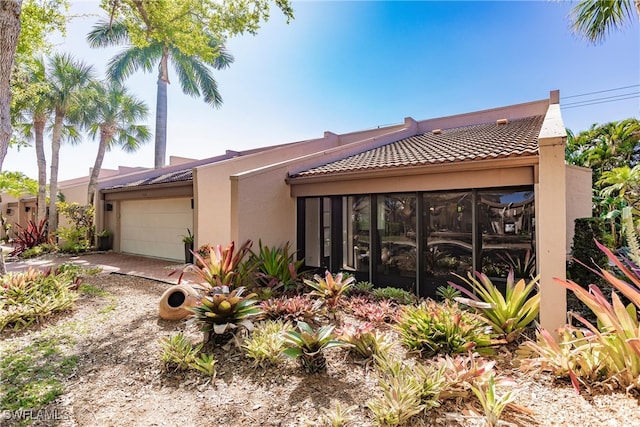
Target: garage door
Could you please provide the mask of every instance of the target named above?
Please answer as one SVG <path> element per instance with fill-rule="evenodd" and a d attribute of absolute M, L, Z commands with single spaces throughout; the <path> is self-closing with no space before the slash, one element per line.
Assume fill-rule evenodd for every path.
<path fill-rule="evenodd" d="M 120 248 L 122 252 L 180 261 L 184 261 L 184 245 L 181 237 L 187 233 L 187 228 L 193 231 L 193 211 L 191 205 L 191 198 L 177 198 L 175 199 L 156 199 L 121 201 L 120 220 L 121 225 Z"/>

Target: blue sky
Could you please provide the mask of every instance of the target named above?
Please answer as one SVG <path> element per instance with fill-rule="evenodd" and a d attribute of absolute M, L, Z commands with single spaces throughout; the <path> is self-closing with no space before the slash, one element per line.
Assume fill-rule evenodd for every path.
<path fill-rule="evenodd" d="M 592 124 L 640 116 L 640 98 L 572 108 L 568 103 L 640 91 L 639 86 L 576 98 L 567 97 L 640 84 L 640 26 L 636 20 L 622 31 L 611 34 L 603 44 L 593 45 L 571 33 L 568 15 L 573 3 L 564 1 L 428 2 L 363 1 L 343 2 L 330 1 L 293 3 L 296 17 L 288 26 L 277 9 L 256 36 L 246 35 L 228 41 L 227 48 L 236 58 L 230 69 L 215 73 L 224 102 L 220 110 L 209 107 L 201 100 L 182 95 L 177 80 L 169 86 L 167 154 L 201 159 L 223 153 L 227 149 L 240 150 L 319 137 L 326 131 L 342 133 L 402 122 L 405 116 L 420 120 L 548 98 L 550 90 L 560 89 L 565 125 L 573 131 L 585 130 Z M 91 50 L 84 37 L 102 13 L 96 1 L 73 1 L 71 13 L 89 15 L 71 21 L 66 39 L 56 38 L 57 50 L 68 52 L 94 66 L 99 77 L 103 75 L 107 61 L 119 48 Z M 78 146 L 62 146 L 59 179 L 67 179 L 87 175 L 94 161 L 97 144 L 88 139 Z M 115 150 L 106 154 L 103 167 L 132 166 L 153 167 L 153 141 L 134 155 Z M 127 81 L 128 88 L 150 106 L 149 127 L 154 129 L 156 75 L 139 73 Z M 33 149 L 11 150 L 5 161 L 5 169 L 22 171 L 33 177 L 38 173 Z"/>

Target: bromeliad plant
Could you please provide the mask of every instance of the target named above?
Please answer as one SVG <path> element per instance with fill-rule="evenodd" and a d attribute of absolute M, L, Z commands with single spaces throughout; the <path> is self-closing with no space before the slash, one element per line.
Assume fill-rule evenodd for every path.
<path fill-rule="evenodd" d="M 281 360 L 282 352 L 286 349 L 285 342 L 285 333 L 293 329 L 292 324 L 286 321 L 276 320 L 278 321 L 264 321 L 257 324 L 250 337 L 245 340 L 242 346 L 247 356 L 253 360 L 255 366 L 276 366 Z"/>
<path fill-rule="evenodd" d="M 308 323 L 301 321 L 297 325 L 298 331 L 293 330 L 289 331 L 285 334 L 285 343 L 289 347 L 282 352 L 287 356 L 298 359 L 300 364 L 304 371 L 310 374 L 326 371 L 326 359 L 323 351 L 330 348 L 335 347 L 344 346 L 345 344 L 335 338 L 333 325 L 325 325 L 314 331 Z"/>
<path fill-rule="evenodd" d="M 379 355 L 387 353 L 391 349 L 391 344 L 385 335 L 377 331 L 372 323 L 367 323 L 358 326 L 350 324 L 346 324 L 336 332 L 339 340 L 350 345 L 350 352 L 358 357 L 366 360 L 370 359 L 375 355 Z"/>
<path fill-rule="evenodd" d="M 254 265 L 249 262 L 244 262 L 245 257 L 249 254 L 252 244 L 252 240 L 246 240 L 236 252 L 235 247 L 235 242 L 231 242 L 229 246 L 223 250 L 221 244 L 211 248 L 207 256 L 203 256 L 197 252 L 193 252 L 196 264 L 187 264 L 183 269 L 174 271 L 172 274 L 180 271 L 179 284 L 185 272 L 192 272 L 198 276 L 202 282 L 208 283 L 211 288 L 219 287 L 220 288 L 225 287 L 233 289 L 250 284 L 254 270 Z"/>
<path fill-rule="evenodd" d="M 309 295 L 318 297 L 325 302 L 329 309 L 335 309 L 343 296 L 353 285 L 355 279 L 353 276 L 345 277 L 343 273 L 339 273 L 334 277 L 328 270 L 323 278 L 316 274 L 313 281 L 307 279 L 303 280 L 305 284 L 312 288 L 312 290 Z"/>
<path fill-rule="evenodd" d="M 516 339 L 525 327 L 529 325 L 538 315 L 540 304 L 540 297 L 539 293 L 529 296 L 537 289 L 538 278 L 533 278 L 526 285 L 524 278 L 515 283 L 513 270 L 509 272 L 507 279 L 505 295 L 504 296 L 485 274 L 476 272 L 477 279 L 469 273 L 467 278 L 457 275 L 474 292 L 471 292 L 464 286 L 451 282 L 449 284 L 469 297 L 469 299 L 457 299 L 458 301 L 476 308 L 486 319 L 492 327 L 494 332 L 500 335 L 510 342 Z"/>
<path fill-rule="evenodd" d="M 250 331 L 253 329 L 253 320 L 263 312 L 257 305 L 258 301 L 255 294 L 243 295 L 245 288 L 241 287 L 230 291 L 228 287 L 225 286 L 221 287 L 215 287 L 206 295 L 201 299 L 200 304 L 189 308 L 196 314 L 195 321 L 202 324 L 202 331 L 210 333 L 210 339 L 217 335 L 221 335 L 234 330 L 241 326 Z"/>
<path fill-rule="evenodd" d="M 256 274 L 258 278 L 258 285 L 270 288 L 275 291 L 281 289 L 287 290 L 296 288 L 301 279 L 299 273 L 304 261 L 295 259 L 296 255 L 295 252 L 290 254 L 291 246 L 289 242 L 280 247 L 271 247 L 262 244 L 261 240 L 259 240 L 259 250 L 257 253 L 251 252 L 251 257 L 250 261 L 255 264 L 257 269 Z"/>
<path fill-rule="evenodd" d="M 458 353 L 465 353 L 472 350 L 482 353 L 492 353 L 490 346 L 500 342 L 492 339 L 491 328 L 482 317 L 474 313 L 462 309 L 455 303 L 437 303 L 432 300 L 426 300 L 416 306 L 402 306 L 396 327 L 400 334 L 401 340 L 409 349 L 418 351 L 426 356 L 430 356 L 441 353 L 447 354 Z"/>

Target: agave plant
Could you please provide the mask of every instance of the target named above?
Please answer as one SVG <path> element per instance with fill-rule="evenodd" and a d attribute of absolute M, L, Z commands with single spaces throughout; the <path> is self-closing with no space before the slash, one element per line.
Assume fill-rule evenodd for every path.
<path fill-rule="evenodd" d="M 220 335 L 241 326 L 250 331 L 253 329 L 253 319 L 262 313 L 255 294 L 243 295 L 245 288 L 240 287 L 231 291 L 226 287 L 216 287 L 201 299 L 200 304 L 190 308 L 196 315 L 195 321 L 203 324 L 202 331 Z"/>
<path fill-rule="evenodd" d="M 188 264 L 180 270 L 176 270 L 170 274 L 180 273 L 178 281 L 179 284 L 185 272 L 192 272 L 198 276 L 201 281 L 209 284 L 211 288 L 218 287 L 227 287 L 232 289 L 247 285 L 252 279 L 252 275 L 255 269 L 254 263 L 244 262 L 245 257 L 249 254 L 252 244 L 252 240 L 246 240 L 236 252 L 235 247 L 235 242 L 231 242 L 229 246 L 223 250 L 221 244 L 211 248 L 207 255 L 199 254 L 199 250 L 193 253 L 196 264 Z"/>
<path fill-rule="evenodd" d="M 328 270 L 323 278 L 316 274 L 313 281 L 305 279 L 304 283 L 313 289 L 312 290 L 309 295 L 318 297 L 324 301 L 330 309 L 335 308 L 342 297 L 353 285 L 355 278 L 351 276 L 345 278 L 343 273 L 339 273 L 334 277 Z"/>
<path fill-rule="evenodd" d="M 309 374 L 326 371 L 326 358 L 322 351 L 333 347 L 344 346 L 344 343 L 336 339 L 333 333 L 334 325 L 325 325 L 314 331 L 309 324 L 300 320 L 297 325 L 299 332 L 294 330 L 288 331 L 285 335 L 285 342 L 289 347 L 282 352 L 287 356 L 298 359 L 302 368 Z"/>
<path fill-rule="evenodd" d="M 530 295 L 537 288 L 538 278 L 533 278 L 526 285 L 524 278 L 515 283 L 513 270 L 511 270 L 507 278 L 506 289 L 504 296 L 485 274 L 476 271 L 477 280 L 469 272 L 466 278 L 456 275 L 475 292 L 470 292 L 467 288 L 452 282 L 448 283 L 471 299 L 456 299 L 458 301 L 474 307 L 481 312 L 493 329 L 495 333 L 501 335 L 509 342 L 514 340 L 526 326 L 530 324 L 538 315 L 540 303 L 540 294 Z"/>

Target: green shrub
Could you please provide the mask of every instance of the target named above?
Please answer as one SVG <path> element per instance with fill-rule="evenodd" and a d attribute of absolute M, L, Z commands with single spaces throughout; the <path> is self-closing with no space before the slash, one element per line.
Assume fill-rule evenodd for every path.
<path fill-rule="evenodd" d="M 482 317 L 474 313 L 463 310 L 455 303 L 437 303 L 432 300 L 427 300 L 416 306 L 403 306 L 398 317 L 397 329 L 400 333 L 401 341 L 412 350 L 417 350 L 427 356 L 442 353 L 446 354 L 467 352 L 472 350 L 480 352 L 492 352 L 489 348 L 494 342 L 491 338 L 491 328 Z"/>
<path fill-rule="evenodd" d="M 407 304 L 411 304 L 416 301 L 416 297 L 411 293 L 401 288 L 389 287 L 383 288 L 377 288 L 372 291 L 372 295 L 376 298 L 380 300 L 388 299 L 402 305 Z"/>
<path fill-rule="evenodd" d="M 91 245 L 90 241 L 87 237 L 89 229 L 85 227 L 63 227 L 58 229 L 56 234 L 62 241 L 59 247 L 61 252 L 74 254 L 87 251 Z"/>
<path fill-rule="evenodd" d="M 572 248 L 572 260 L 569 264 L 568 272 L 571 279 L 585 288 L 590 284 L 602 285 L 604 283 L 598 274 L 586 267 L 594 268 L 596 271 L 600 268 L 606 268 L 608 261 L 606 256 L 596 245 L 595 240 L 602 242 L 607 246 L 610 240 L 605 231 L 605 222 L 603 218 L 576 218 Z"/>

